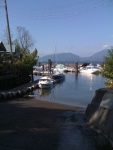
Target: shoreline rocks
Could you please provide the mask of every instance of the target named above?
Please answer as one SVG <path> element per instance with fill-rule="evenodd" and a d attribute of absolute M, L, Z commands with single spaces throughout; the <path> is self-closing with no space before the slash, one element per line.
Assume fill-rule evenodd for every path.
<path fill-rule="evenodd" d="M 101 88 L 103 89 L 96 90 L 92 100 L 90 104 L 87 107 L 85 113 L 87 122 L 88 122 L 90 126 L 94 127 L 98 132 L 99 133 L 108 140 L 112 146 L 113 148 L 113 89 L 111 88 Z"/>

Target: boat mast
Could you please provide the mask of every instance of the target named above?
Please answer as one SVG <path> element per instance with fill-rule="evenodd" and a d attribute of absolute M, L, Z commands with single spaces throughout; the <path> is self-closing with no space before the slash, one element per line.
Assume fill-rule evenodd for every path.
<path fill-rule="evenodd" d="M 57 65 L 57 57 L 56 50 L 57 46 L 55 46 L 55 61 Z"/>

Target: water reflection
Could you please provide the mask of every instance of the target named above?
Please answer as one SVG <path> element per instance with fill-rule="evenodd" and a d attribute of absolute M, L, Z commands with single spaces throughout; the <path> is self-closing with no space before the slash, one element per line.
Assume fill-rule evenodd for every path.
<path fill-rule="evenodd" d="M 72 105 L 75 106 L 81 106 L 86 107 L 88 103 L 92 100 L 93 95 L 95 91 L 95 90 L 106 87 L 105 86 L 105 83 L 104 85 L 105 79 L 99 74 L 100 75 L 91 74 L 87 74 L 77 73 L 79 74 L 73 73 L 66 73 L 66 77 L 65 80 L 60 83 L 56 83 L 52 88 L 53 89 L 38 89 L 34 90 L 34 94 L 37 95 L 36 99 L 39 100 L 43 100 L 55 102 L 59 103 Z"/>
<path fill-rule="evenodd" d="M 78 73 L 75 73 L 75 80 L 77 83 L 78 79 Z"/>
<path fill-rule="evenodd" d="M 51 92 L 51 88 L 47 88 L 49 89 L 38 89 L 38 92 L 40 96 L 47 95 L 49 95 Z"/>
<path fill-rule="evenodd" d="M 94 74 L 87 74 L 83 73 L 83 75 L 81 72 L 81 76 L 85 78 L 84 79 L 87 81 L 88 84 L 87 84 L 89 88 L 90 92 L 91 91 L 93 90 L 93 86 L 96 78 L 97 78 L 98 75 Z"/>

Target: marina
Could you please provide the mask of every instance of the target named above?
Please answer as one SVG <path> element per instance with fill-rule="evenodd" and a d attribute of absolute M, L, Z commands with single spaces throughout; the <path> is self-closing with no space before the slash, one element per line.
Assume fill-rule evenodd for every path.
<path fill-rule="evenodd" d="M 0 53 L 0 150 L 32 150 L 100 150 L 109 150 L 113 149 L 113 66 L 112 27 L 111 18 L 113 1 L 108 1 L 96 0 L 95 2 L 91 1 L 54 1 L 26 1 L 11 1 L 1 0 L 0 4 L 1 10 L 1 14 L 0 12 L 2 22 L 1 26 Z"/>
<path fill-rule="evenodd" d="M 65 104 L 73 106 L 87 107 L 87 106 L 91 101 L 96 90 L 100 89 L 105 87 L 105 78 L 103 78 L 101 74 L 96 75 L 94 74 L 88 74 L 78 73 L 78 74 L 71 72 L 67 73 L 65 73 L 65 80 L 62 81 L 62 82 L 54 84 L 54 85 L 52 88 L 48 89 L 36 89 L 29 93 L 28 95 L 36 95 L 33 97 L 37 100 L 41 100 L 58 103 Z M 34 81 L 42 77 L 40 76 L 34 76 Z"/>
<path fill-rule="evenodd" d="M 69 105 L 72 106 L 84 107 L 86 108 L 89 103 L 90 103 L 96 90 L 100 89 L 105 87 L 105 78 L 100 74 L 95 74 L 84 72 L 78 72 L 78 74 L 75 70 L 71 70 L 72 68 L 76 68 L 75 64 L 70 64 L 67 66 L 62 65 L 60 64 L 56 70 L 56 67 L 51 67 L 50 71 L 49 68 L 50 68 L 47 63 L 45 67 L 34 66 L 34 71 L 36 71 L 39 73 L 37 74 L 33 74 L 34 82 L 31 81 L 27 86 L 26 84 L 21 87 L 17 87 L 18 90 L 15 91 L 16 88 L 7 91 L 1 91 L 0 95 L 0 99 L 5 98 L 5 99 L 9 98 L 24 97 L 32 97 L 36 100 L 39 100 L 52 102 Z M 28 86 L 29 84 L 32 86 Z M 24 86 L 25 88 L 23 89 Z"/>

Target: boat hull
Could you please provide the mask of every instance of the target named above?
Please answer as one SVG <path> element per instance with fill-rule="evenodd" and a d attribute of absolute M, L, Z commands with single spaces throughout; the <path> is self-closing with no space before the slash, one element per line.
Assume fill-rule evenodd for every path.
<path fill-rule="evenodd" d="M 90 70 L 86 69 L 88 70 L 80 70 L 80 73 L 85 73 L 90 74 L 94 74 L 99 72 L 99 70 L 95 70 L 89 69 Z"/>
<path fill-rule="evenodd" d="M 52 86 L 52 84 L 40 84 L 42 83 L 38 84 L 39 86 L 39 88 L 51 88 Z"/>
<path fill-rule="evenodd" d="M 57 74 L 53 74 L 52 77 L 56 82 L 59 82 L 64 80 L 65 79 L 65 75 L 62 73 L 55 73 Z"/>
<path fill-rule="evenodd" d="M 53 80 L 49 77 L 42 77 L 41 79 L 40 77 L 38 84 L 39 88 L 51 88 L 53 84 Z"/>

